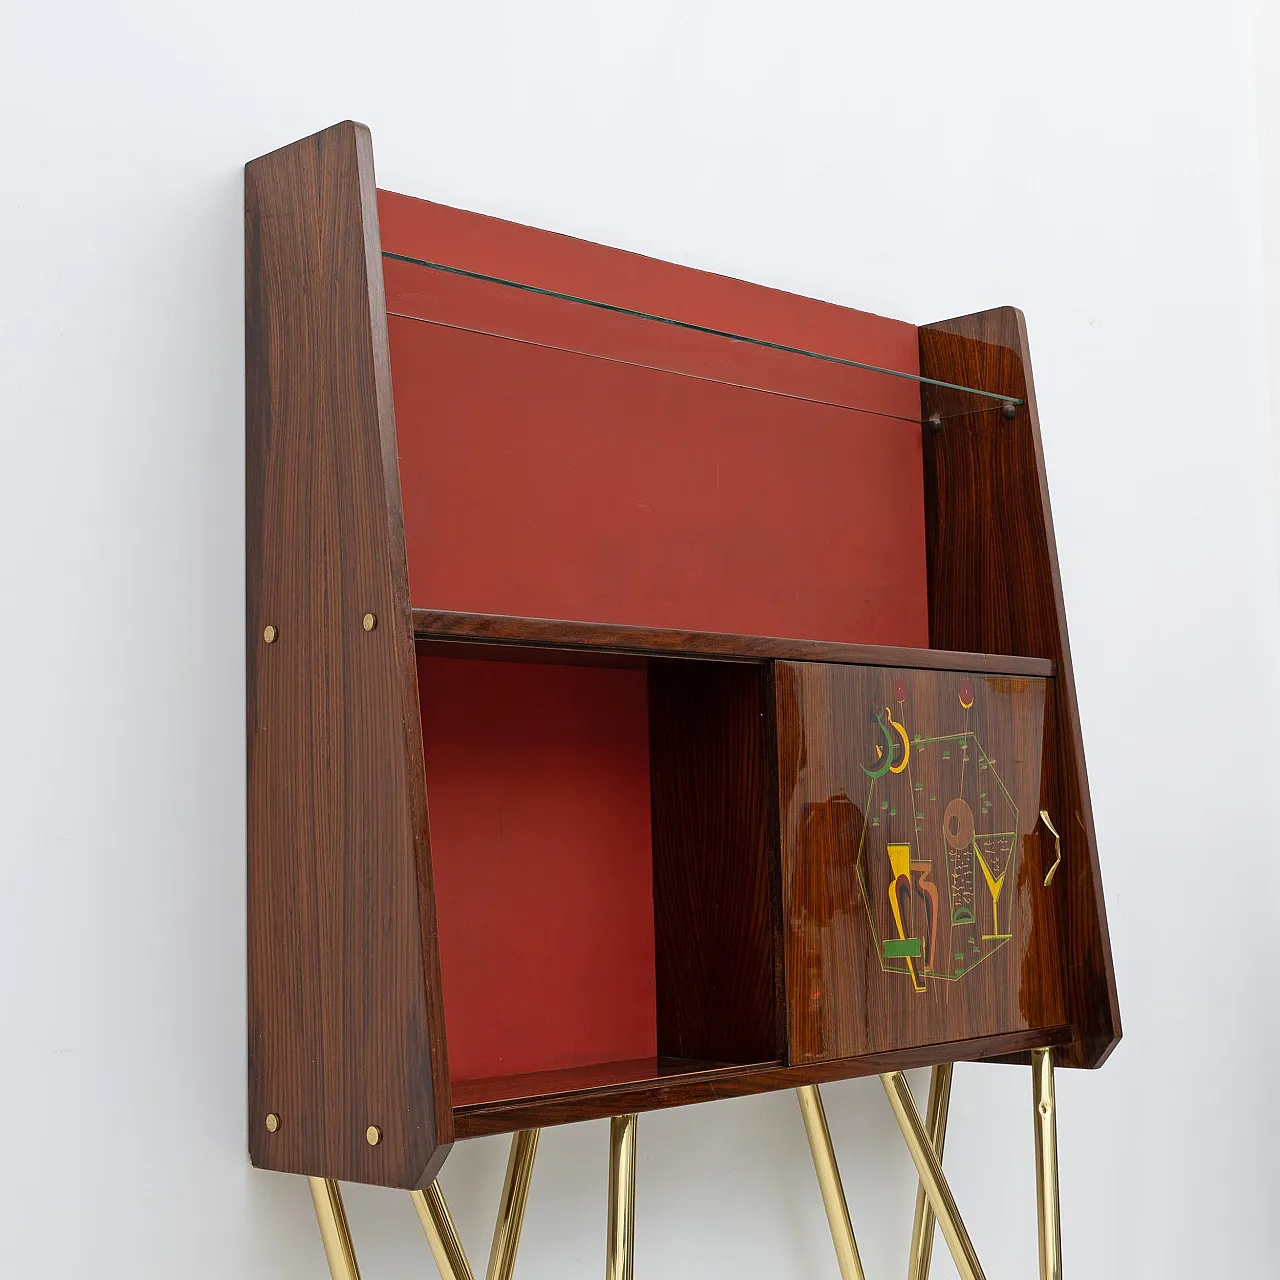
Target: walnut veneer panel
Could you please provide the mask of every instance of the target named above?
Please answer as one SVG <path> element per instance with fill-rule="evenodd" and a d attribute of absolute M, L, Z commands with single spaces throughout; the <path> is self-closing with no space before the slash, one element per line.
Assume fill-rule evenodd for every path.
<path fill-rule="evenodd" d="M 1063 865 L 1052 885 L 1062 904 L 1063 932 L 1059 954 L 1034 957 L 1040 968 L 1057 963 L 1063 975 L 1068 1017 L 1077 1030 L 1074 1044 L 1056 1060 L 1064 1066 L 1097 1067 L 1121 1037 L 1121 1023 L 1042 443 L 1024 317 L 1016 308 L 1005 307 L 927 326 L 920 330 L 921 372 L 928 377 L 997 391 L 1023 401 L 1010 420 L 998 410 L 976 414 L 962 395 L 934 385 L 922 388 L 925 415 L 940 413 L 947 419 L 943 430 L 925 432 L 925 499 L 931 646 L 1052 659 L 1057 673 L 1046 711 L 1043 801 L 1062 837 Z M 1043 831 L 1040 840 L 1051 850 L 1053 840 Z"/>
<path fill-rule="evenodd" d="M 1055 931 L 1055 896 L 1041 884 L 1046 870 L 1038 842 L 1030 834 L 1038 820 L 1044 679 L 781 661 L 775 666 L 788 1030 L 792 1064 L 896 1051 L 1054 1026 L 1062 1022 L 1058 969 L 1027 966 L 1033 937 Z"/>
<path fill-rule="evenodd" d="M 246 167 L 246 346 L 249 1136 L 251 1158 L 261 1167 L 406 1187 L 427 1185 L 446 1155 L 453 1136 L 441 1010 L 422 748 L 400 503 L 370 140 L 366 128 L 347 122 L 254 161 Z M 383 1133 L 376 1146 L 365 1139 L 371 1124 Z M 281 1120 L 275 1133 L 263 1124 L 268 1112 Z"/>

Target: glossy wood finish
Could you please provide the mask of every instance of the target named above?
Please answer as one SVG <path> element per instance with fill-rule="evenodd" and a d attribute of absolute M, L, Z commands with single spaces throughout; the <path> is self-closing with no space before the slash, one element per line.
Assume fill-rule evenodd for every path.
<path fill-rule="evenodd" d="M 546 1099 L 562 1094 L 583 1094 L 719 1073 L 752 1065 L 758 1068 L 781 1065 L 771 1060 L 753 1065 L 652 1055 L 571 1068 L 523 1073 L 456 1082 L 453 1095 L 455 1110 L 459 1112 Z"/>
<path fill-rule="evenodd" d="M 1024 317 L 1017 309 L 1003 307 L 920 329 L 921 372 L 926 376 L 996 390 L 1025 401 L 1009 421 L 998 411 L 948 418 L 944 430 L 925 432 L 926 533 L 929 565 L 930 643 L 942 647 L 1035 655 L 1053 661 L 1057 674 L 1046 712 L 1043 803 L 1062 836 L 1063 863 L 1051 888 L 1059 899 L 1063 930 L 1056 955 L 1033 950 L 1025 960 L 1030 972 L 1046 972 L 1056 965 L 1063 977 L 1067 1016 L 1076 1028 L 1076 1042 L 1056 1059 L 1059 1065 L 1095 1067 L 1105 1060 L 1122 1033 L 1055 539 Z M 925 417 L 960 411 L 955 392 L 926 386 L 923 401 Z M 1042 832 L 1043 856 L 1051 856 L 1052 838 Z"/>
<path fill-rule="evenodd" d="M 759 662 L 781 659 L 1046 677 L 1054 674 L 1054 663 L 1039 658 L 778 638 L 469 613 L 418 609 L 413 612 L 414 633 L 422 643 L 451 642 L 603 654 L 648 654 L 672 657 L 698 657 Z"/>
<path fill-rule="evenodd" d="M 500 1089 L 519 1094 L 499 1101 L 485 1101 L 485 1082 L 470 1082 L 465 1095 L 460 1088 L 454 1120 L 458 1139 L 609 1117 L 617 1114 L 698 1103 L 933 1065 L 940 1059 L 936 1048 L 930 1046 L 875 1055 L 794 1066 L 775 1064 L 719 1065 L 648 1059 L 637 1062 L 601 1065 L 576 1072 L 555 1072 L 514 1082 L 509 1077 L 500 1082 Z M 1038 1045 L 1063 1045 L 1071 1039 L 1071 1028 L 1062 1027 L 965 1040 L 947 1046 L 951 1061 L 971 1061 L 1029 1052 Z"/>
<path fill-rule="evenodd" d="M 1042 883 L 1046 869 L 1031 831 L 1037 823 L 1045 683 L 1042 679 L 808 663 L 780 663 L 775 667 L 789 1060 L 793 1064 L 935 1045 L 937 1062 L 950 1059 L 950 1042 L 1063 1024 L 1058 968 L 1030 972 L 1022 961 L 1031 939 L 1054 930 L 1056 901 Z"/>
<path fill-rule="evenodd" d="M 987 312 L 918 331 L 921 373 L 1025 400 L 1011 418 L 943 388 L 924 387 L 924 415 L 942 414 L 944 429 L 923 432 L 923 491 L 900 509 L 924 512 L 927 583 L 917 583 L 910 643 L 921 642 L 925 585 L 931 650 L 411 608 L 400 481 L 412 484 L 427 559 L 476 549 L 428 498 L 457 478 L 443 473 L 400 475 L 384 280 L 369 135 L 348 121 L 246 167 L 247 600 L 249 1143 L 253 1162 L 267 1168 L 408 1188 L 429 1185 L 455 1139 L 960 1060 L 1026 1060 L 1031 1048 L 1055 1045 L 1059 1065 L 1098 1065 L 1121 1033 L 1024 324 L 1015 310 Z M 646 679 L 654 856 L 655 1056 L 449 1083 L 416 656 L 618 668 Z M 940 725 L 966 679 L 1008 714 L 974 700 L 983 738 L 1019 814 L 1016 869 L 992 896 L 991 932 L 1013 934 L 943 994 L 881 964 L 906 960 L 920 928 L 890 934 L 887 883 L 868 917 L 857 870 L 880 726 L 871 718 L 900 678 Z M 384 194 L 395 249 L 652 312 L 899 368 L 908 327 L 531 230 L 492 221 Z M 730 603 L 749 610 L 759 548 L 717 525 L 705 465 L 742 463 L 731 432 L 688 467 L 680 435 L 642 459 L 673 502 L 656 510 L 635 501 L 616 528 L 630 533 L 582 561 L 592 527 L 560 491 L 532 494 L 589 577 L 590 598 L 617 600 L 614 572 L 641 545 L 684 566 L 682 609 L 719 583 L 718 547 L 736 566 Z M 585 326 L 559 309 L 560 362 L 612 358 L 635 370 L 635 321 Z M 859 583 L 814 554 L 791 581 L 777 556 L 769 628 L 787 631 L 786 589 L 857 591 Z M 582 614 L 745 628 L 732 612 L 670 613 L 664 575 L 639 573 L 632 599 L 662 607 Z M 775 437 L 763 432 L 734 499 L 748 534 L 777 477 Z M 663 378 L 718 377 L 701 344 L 648 371 Z M 527 385 L 550 385 L 548 404 L 602 402 L 552 377 L 522 352 Z M 410 373 L 416 433 L 438 420 L 426 364 Z M 1054 842 L 1030 821 L 1042 803 L 1062 831 L 1063 864 L 1050 890 L 1041 885 Z M 471 336 L 509 345 L 552 314 L 541 306 L 510 309 L 507 333 Z M 857 618 L 860 604 L 811 596 L 795 618 Z M 491 456 L 464 438 L 487 509 L 510 515 L 483 474 Z M 409 315 L 396 323 L 453 334 L 456 342 L 461 314 Z M 907 867 L 899 909 L 933 902 L 915 866 Z M 781 385 L 717 388 L 718 403 L 790 390 Z M 929 963 L 961 949 L 952 932 L 929 933 Z M 866 638 L 862 629 L 795 623 L 796 631 Z M 606 490 L 579 489 L 615 529 Z M 429 304 L 467 309 L 477 296 L 457 290 Z M 979 831 L 999 870 L 1001 830 Z M 516 562 L 489 555 L 493 587 Z M 702 542 L 681 539 L 683 516 L 697 521 Z M 559 591 L 554 556 L 540 587 Z M 669 332 L 642 341 L 672 347 Z M 601 1054 L 648 1052 L 631 1044 Z"/>
<path fill-rule="evenodd" d="M 777 848 L 766 669 L 738 663 L 653 661 L 649 666 L 651 799 L 653 823 L 653 908 L 656 950 L 658 1053 L 662 1055 L 729 1062 L 769 1061 L 782 1054 L 780 920 L 777 892 Z"/>
<path fill-rule="evenodd" d="M 348 121 L 246 166 L 246 312 L 249 1144 L 254 1163 L 265 1168 L 411 1188 L 429 1185 L 452 1142 L 413 643 L 408 598 L 370 142 L 367 130 Z M 370 1124 L 383 1131 L 378 1146 L 365 1141 Z M 275 1134 L 263 1125 L 268 1111 L 281 1117 Z M 267 625 L 279 630 L 274 643 L 263 642 Z M 366 612 L 378 619 L 372 631 L 361 625 Z"/>

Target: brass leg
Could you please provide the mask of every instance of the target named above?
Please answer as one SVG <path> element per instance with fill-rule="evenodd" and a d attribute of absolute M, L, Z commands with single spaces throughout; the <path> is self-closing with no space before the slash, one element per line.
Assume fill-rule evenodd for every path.
<path fill-rule="evenodd" d="M 610 1124 L 610 1141 L 607 1248 L 606 1253 L 606 1280 L 632 1280 L 634 1256 L 634 1223 L 637 1115 L 612 1117 Z"/>
<path fill-rule="evenodd" d="M 812 1156 L 841 1274 L 844 1280 L 865 1280 L 821 1097 L 818 1086 L 799 1086 L 797 1093 Z"/>
<path fill-rule="evenodd" d="M 907 1276 L 909 1280 L 928 1280 L 931 1263 L 935 1223 L 935 1216 L 921 1181 L 917 1195 Z M 943 1157 L 954 1064 L 939 1064 L 932 1067 L 926 1126 L 930 1141 L 940 1164 Z"/>
<path fill-rule="evenodd" d="M 350 1235 L 340 1190 L 337 1181 L 316 1177 L 308 1177 L 309 1183 L 320 1232 L 331 1274 L 332 1280 L 360 1280 L 360 1274 Z"/>
<path fill-rule="evenodd" d="M 1061 1241 L 1054 1072 L 1051 1049 L 1039 1049 L 1032 1052 L 1033 1093 L 1035 1108 L 1035 1141 L 1040 1280 L 1061 1280 Z"/>
<path fill-rule="evenodd" d="M 901 1072 L 891 1072 L 880 1077 L 917 1171 L 962 1280 L 986 1280 L 960 1216 L 937 1155 L 921 1120 L 909 1087 Z"/>
<path fill-rule="evenodd" d="M 486 1280 L 509 1280 L 514 1270 L 540 1132 L 538 1128 L 513 1133 L 501 1198 L 492 1242 Z"/>
<path fill-rule="evenodd" d="M 415 1190 L 410 1195 L 443 1280 L 473 1280 L 473 1274 L 450 1213 L 437 1183 L 433 1182 L 425 1191 Z"/>

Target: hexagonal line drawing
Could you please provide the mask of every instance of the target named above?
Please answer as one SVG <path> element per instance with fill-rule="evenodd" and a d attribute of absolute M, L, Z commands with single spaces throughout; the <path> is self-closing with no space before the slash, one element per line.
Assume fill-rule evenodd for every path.
<path fill-rule="evenodd" d="M 960 774 L 950 806 L 960 805 L 960 819 L 953 830 L 939 819 L 936 852 L 924 852 L 928 805 L 939 803 L 937 794 L 923 798 L 924 786 L 916 783 L 909 765 L 906 781 L 912 801 L 912 840 L 886 838 L 883 852 L 891 871 L 885 888 L 892 921 L 890 937 L 882 938 L 875 918 L 867 841 L 872 828 L 886 825 L 898 816 L 898 808 L 880 794 L 881 784 L 893 781 L 882 773 L 870 780 L 864 811 L 866 815 L 855 865 L 870 929 L 877 940 L 877 958 L 883 971 L 909 975 L 916 991 L 923 994 L 929 980 L 957 982 L 1013 939 L 1011 907 L 1006 905 L 1006 930 L 1000 929 L 1000 898 L 1010 871 L 1016 869 L 1019 814 L 1012 797 L 973 730 L 955 734 L 911 737 L 913 757 L 930 747 L 940 748 L 941 761 L 950 759 L 957 743 L 960 748 Z M 939 851 L 945 860 L 950 929 L 970 925 L 978 929 L 975 865 L 980 872 L 992 905 L 991 932 L 969 935 L 951 954 L 950 972 L 945 972 L 938 951 L 938 892 L 930 877 Z M 1012 818 L 1003 831 L 981 831 L 965 796 L 966 782 L 977 796 L 979 813 L 984 818 L 999 806 Z M 969 779 L 970 746 L 976 756 L 977 773 L 995 781 L 992 798 L 977 779 Z M 925 929 L 916 928 L 914 908 L 919 905 Z M 970 820 L 967 826 L 962 819 L 966 810 Z M 965 836 L 958 848 L 956 836 Z"/>

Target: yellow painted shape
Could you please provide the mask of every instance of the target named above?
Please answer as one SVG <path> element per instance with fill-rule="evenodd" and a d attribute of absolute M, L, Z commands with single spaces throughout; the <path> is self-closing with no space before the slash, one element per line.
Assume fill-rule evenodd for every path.
<path fill-rule="evenodd" d="M 905 940 L 906 934 L 896 893 L 896 883 L 899 876 L 906 876 L 910 879 L 911 855 L 911 846 L 906 843 L 889 843 L 886 847 L 893 877 L 887 891 L 899 938 Z M 908 957 L 906 961 L 915 992 L 920 993 L 925 990 L 925 986 L 918 973 L 914 960 Z"/>
<path fill-rule="evenodd" d="M 894 877 L 902 875 L 909 876 L 911 861 L 911 846 L 907 843 L 888 843 L 887 852 Z"/>
<path fill-rule="evenodd" d="M 896 891 L 897 878 L 902 875 L 909 875 L 911 849 L 909 844 L 901 843 L 889 843 L 886 848 L 891 867 L 892 877 L 888 890 L 888 895 L 899 938 L 905 940 L 906 935 Z"/>
<path fill-rule="evenodd" d="M 1008 868 L 997 878 L 992 875 L 983 857 L 975 839 L 973 843 L 973 848 L 993 901 L 993 937 L 1001 937 L 998 924 L 998 900 L 1002 890 Z"/>
<path fill-rule="evenodd" d="M 910 742 L 904 725 L 894 720 L 887 706 L 885 710 L 886 718 L 891 726 L 900 735 L 903 748 L 903 755 L 899 764 L 890 766 L 890 773 L 901 774 L 907 767 L 910 755 Z"/>

